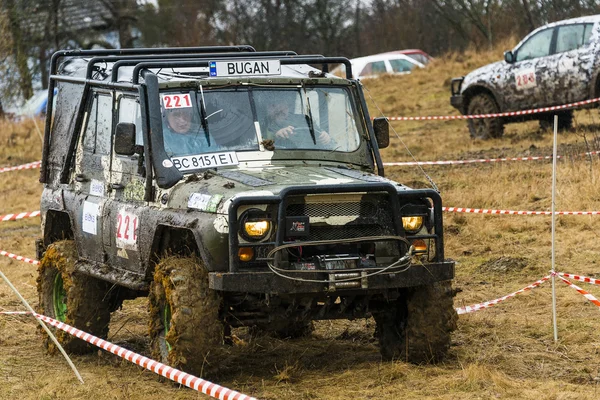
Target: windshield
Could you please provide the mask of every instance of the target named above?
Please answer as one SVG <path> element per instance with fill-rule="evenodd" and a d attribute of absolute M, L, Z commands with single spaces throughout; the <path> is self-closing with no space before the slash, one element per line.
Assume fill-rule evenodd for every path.
<path fill-rule="evenodd" d="M 289 88 L 240 87 L 230 88 L 206 89 L 188 92 L 161 92 L 164 147 L 170 158 L 210 153 L 268 150 L 312 150 L 350 152 L 357 150 L 360 144 L 360 134 L 354 107 L 346 88 L 323 87 Z"/>

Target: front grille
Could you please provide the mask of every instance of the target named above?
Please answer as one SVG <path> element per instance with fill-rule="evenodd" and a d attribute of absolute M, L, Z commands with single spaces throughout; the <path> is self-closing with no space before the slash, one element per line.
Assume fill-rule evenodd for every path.
<path fill-rule="evenodd" d="M 304 203 L 304 198 L 300 197 L 292 198 L 286 208 L 286 216 L 309 216 L 309 235 L 301 240 L 334 240 L 387 235 L 394 235 L 395 231 L 390 204 L 385 195 L 375 194 L 368 195 L 362 195 L 360 201 L 330 201 L 321 203 L 314 200 L 308 203 Z"/>
<path fill-rule="evenodd" d="M 359 202 L 348 202 L 344 203 L 320 203 L 298 204 L 290 204 L 287 208 L 286 214 L 289 216 L 298 216 L 302 215 L 312 217 L 346 216 L 371 216 L 377 214 L 377 208 L 375 204 L 370 202 L 361 203 Z"/>

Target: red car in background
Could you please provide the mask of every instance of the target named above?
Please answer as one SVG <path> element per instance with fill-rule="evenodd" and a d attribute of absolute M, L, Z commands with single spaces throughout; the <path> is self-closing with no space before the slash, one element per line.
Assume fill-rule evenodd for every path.
<path fill-rule="evenodd" d="M 403 54 L 415 60 L 424 65 L 428 64 L 433 59 L 430 55 L 423 51 L 419 49 L 408 49 L 404 50 L 400 50 L 387 52 L 380 54 Z"/>

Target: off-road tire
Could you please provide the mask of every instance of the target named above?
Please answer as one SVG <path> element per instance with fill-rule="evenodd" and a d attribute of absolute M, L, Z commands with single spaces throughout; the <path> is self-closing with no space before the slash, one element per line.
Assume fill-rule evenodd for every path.
<path fill-rule="evenodd" d="M 541 130 L 548 131 L 553 131 L 554 127 L 554 115 L 557 114 L 558 116 L 558 131 L 566 131 L 570 130 L 573 126 L 573 119 L 574 119 L 572 110 L 567 110 L 569 111 L 564 111 L 553 114 L 547 115 L 542 115 L 539 121 L 539 125 Z"/>
<path fill-rule="evenodd" d="M 208 287 L 208 274 L 202 261 L 195 257 L 182 257 L 170 256 L 160 260 L 155 269 L 153 281 L 150 286 L 149 301 L 150 323 L 149 327 L 153 359 L 198 376 L 205 376 L 216 369 L 217 361 L 224 338 L 224 326 L 219 317 L 219 309 L 222 302 L 220 296 Z M 170 311 L 166 329 L 164 323 L 167 307 Z"/>
<path fill-rule="evenodd" d="M 485 118 L 481 119 L 469 119 L 468 123 L 471 139 L 481 139 L 486 140 L 492 138 L 499 138 L 503 136 L 504 130 L 504 125 L 501 118 Z M 486 114 L 499 113 L 499 107 L 495 100 L 490 94 L 484 93 L 480 93 L 472 97 L 468 105 L 467 115 Z"/>
<path fill-rule="evenodd" d="M 396 302 L 389 304 L 386 310 L 374 314 L 377 325 L 376 330 L 380 345 L 381 356 L 385 360 L 398 360 L 418 364 L 425 364 L 439 362 L 445 357 L 450 346 L 451 334 L 456 328 L 458 317 L 453 304 L 453 293 L 450 280 L 430 285 L 407 289 L 404 296 L 400 297 Z"/>
<path fill-rule="evenodd" d="M 38 270 L 37 287 L 39 299 L 39 313 L 60 321 L 100 338 L 106 338 L 109 330 L 110 312 L 116 308 L 115 301 L 110 291 L 110 284 L 88 276 L 76 271 L 75 264 L 78 256 L 74 240 L 65 240 L 50 245 L 45 252 L 39 265 Z M 61 330 L 56 329 L 54 333 L 60 343 L 67 352 L 81 354 L 92 352 L 98 348 L 84 341 Z M 62 278 L 62 286 L 67 299 L 61 303 L 66 304 L 66 311 L 62 317 L 57 314 L 55 306 L 55 295 L 61 296 L 55 292 L 57 279 Z M 50 353 L 55 353 L 57 349 L 53 342 L 48 338 L 44 330 L 40 330 L 45 338 L 45 345 Z"/>

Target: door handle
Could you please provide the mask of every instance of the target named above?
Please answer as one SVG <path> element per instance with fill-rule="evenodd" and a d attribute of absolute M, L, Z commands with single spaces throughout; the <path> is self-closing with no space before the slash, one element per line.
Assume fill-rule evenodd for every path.
<path fill-rule="evenodd" d="M 115 190 L 119 190 L 124 189 L 124 185 L 117 183 L 111 183 L 111 188 Z"/>
<path fill-rule="evenodd" d="M 75 179 L 78 182 L 86 182 L 90 180 L 83 174 L 76 174 Z"/>

